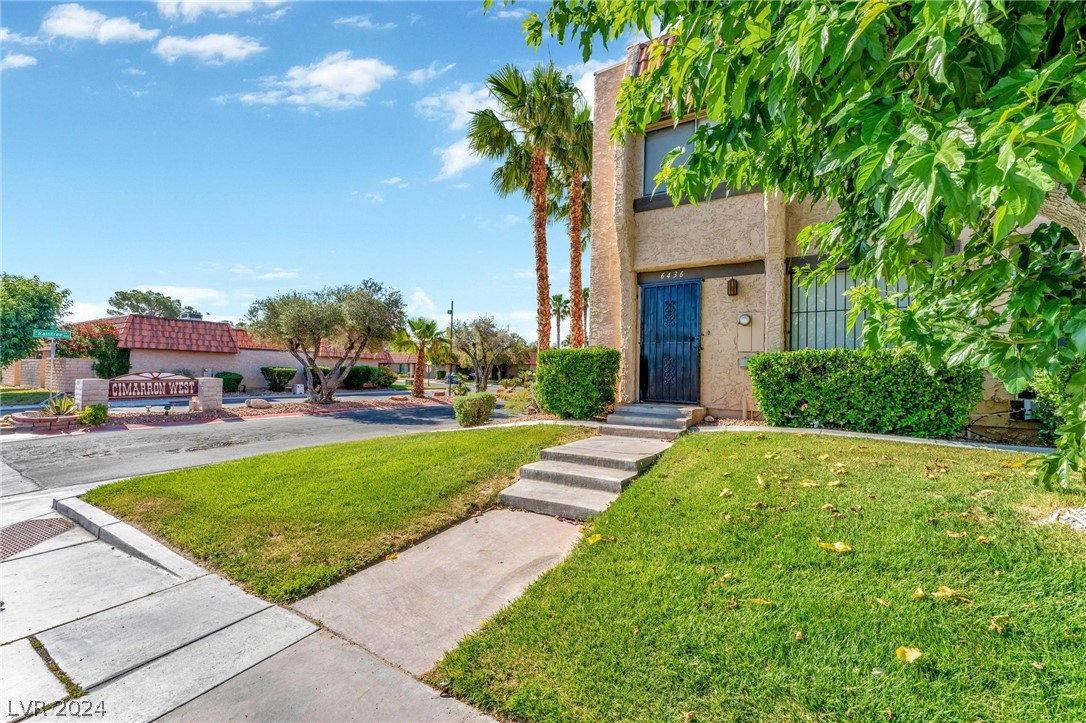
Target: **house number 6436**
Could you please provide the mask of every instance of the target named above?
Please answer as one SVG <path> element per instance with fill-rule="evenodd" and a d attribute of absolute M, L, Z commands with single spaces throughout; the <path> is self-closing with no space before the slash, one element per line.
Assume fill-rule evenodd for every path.
<path fill-rule="evenodd" d="M 679 279 L 684 278 L 685 273 L 682 269 L 677 271 L 669 271 L 661 273 L 661 280 Z"/>

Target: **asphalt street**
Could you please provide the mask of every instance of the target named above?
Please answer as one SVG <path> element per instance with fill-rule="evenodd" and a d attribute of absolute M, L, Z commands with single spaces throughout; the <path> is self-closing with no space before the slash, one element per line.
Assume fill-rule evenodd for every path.
<path fill-rule="evenodd" d="M 311 446 L 391 435 L 456 427 L 451 407 L 435 406 L 383 410 L 367 410 L 333 415 L 288 417 L 191 425 L 167 425 L 151 429 L 108 431 L 1 442 L 0 453 L 4 465 L 21 475 L 20 488 L 11 487 L 12 475 L 5 473 L 0 496 L 32 490 L 26 482 L 47 489 L 94 483 L 242 458 L 267 453 Z"/>

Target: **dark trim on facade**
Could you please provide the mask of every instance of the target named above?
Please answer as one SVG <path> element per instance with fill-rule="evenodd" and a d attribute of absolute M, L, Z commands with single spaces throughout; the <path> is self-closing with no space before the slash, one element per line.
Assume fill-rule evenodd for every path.
<path fill-rule="evenodd" d="M 825 257 L 817 255 L 809 255 L 798 257 L 790 257 L 786 259 L 786 272 L 792 272 L 794 269 L 805 266 L 816 267 Z M 841 263 L 835 266 L 835 270 L 845 270 L 849 268 L 848 263 Z"/>
<path fill-rule="evenodd" d="M 752 261 L 697 267 L 691 267 L 649 272 L 638 272 L 637 279 L 639 285 L 697 280 L 726 277 L 765 274 L 765 262 L 761 259 Z"/>
<path fill-rule="evenodd" d="M 671 196 L 664 192 L 651 196 L 647 196 L 633 199 L 633 213 L 673 207 L 673 202 Z M 757 193 L 761 193 L 761 188 L 756 186 L 749 189 L 730 189 L 722 183 L 713 191 L 708 200 L 715 200 Z M 693 202 L 685 196 L 679 201 L 678 205 L 687 205 Z"/>

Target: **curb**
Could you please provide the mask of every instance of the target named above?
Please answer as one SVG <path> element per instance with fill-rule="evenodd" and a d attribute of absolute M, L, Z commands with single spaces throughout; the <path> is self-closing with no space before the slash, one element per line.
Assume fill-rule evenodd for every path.
<path fill-rule="evenodd" d="M 992 443 L 986 443 L 967 440 L 954 440 L 923 438 L 895 435 L 890 435 L 821 428 L 788 428 L 761 426 L 734 425 L 730 426 L 706 427 L 696 425 L 689 428 L 690 432 L 711 434 L 727 432 L 750 433 L 774 433 L 828 436 L 939 446 L 982 449 L 1024 453 L 1046 454 L 1054 452 L 1056 448 L 1039 446 L 1026 446 Z"/>
<path fill-rule="evenodd" d="M 188 581 L 207 574 L 205 570 L 134 527 L 77 497 L 53 500 L 52 508 L 58 513 L 82 527 L 99 539 L 120 551 L 160 568 L 184 581 Z"/>

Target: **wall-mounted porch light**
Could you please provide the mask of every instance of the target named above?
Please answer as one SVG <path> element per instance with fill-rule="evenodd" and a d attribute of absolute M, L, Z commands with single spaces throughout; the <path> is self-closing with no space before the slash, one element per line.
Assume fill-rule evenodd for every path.
<path fill-rule="evenodd" d="M 727 296 L 737 296 L 739 292 L 739 283 L 736 278 L 732 277 L 727 280 L 726 286 Z"/>

